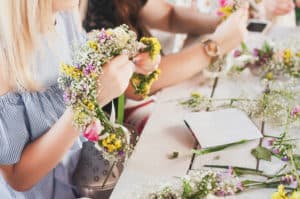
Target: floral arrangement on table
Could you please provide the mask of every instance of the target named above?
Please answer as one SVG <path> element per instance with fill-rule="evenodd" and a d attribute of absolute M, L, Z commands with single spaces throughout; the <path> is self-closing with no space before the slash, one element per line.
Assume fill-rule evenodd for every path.
<path fill-rule="evenodd" d="M 212 110 L 227 108 L 237 108 L 246 112 L 249 116 L 253 118 L 262 120 L 266 122 L 275 126 L 284 126 L 288 117 L 289 119 L 289 125 L 300 126 L 300 122 L 299 117 L 289 117 L 292 112 L 297 112 L 299 108 L 300 98 L 300 92 L 299 87 L 296 86 L 295 83 L 287 83 L 283 84 L 279 83 L 269 83 L 267 87 L 264 92 L 258 95 L 254 98 L 241 97 L 239 98 L 210 98 L 202 95 L 196 92 L 192 93 L 188 99 L 184 99 L 180 101 L 180 104 L 194 112 L 204 111 L 208 108 Z"/>
<path fill-rule="evenodd" d="M 264 140 L 266 140 L 266 146 L 260 145 L 252 150 L 251 153 L 257 160 L 271 161 L 272 156 L 281 160 L 285 164 L 279 171 L 272 175 L 263 172 L 255 169 L 243 168 L 231 166 L 213 165 L 205 165 L 205 167 L 223 169 L 232 168 L 237 177 L 241 178 L 247 176 L 258 176 L 261 180 L 253 180 L 243 179 L 241 182 L 243 189 L 240 191 L 245 191 L 249 189 L 260 188 L 274 188 L 278 187 L 278 191 L 272 195 L 272 199 L 293 199 L 300 198 L 300 155 L 296 153 L 297 146 L 295 140 L 288 133 L 289 129 L 300 125 L 300 107 L 298 104 L 300 101 L 300 91 L 295 84 L 287 83 L 272 83 L 268 82 L 265 91 L 260 95 L 253 99 L 249 98 L 238 98 L 218 99 L 208 98 L 198 93 L 192 93 L 190 98 L 180 102 L 181 105 L 188 108 L 192 111 L 200 111 L 208 109 L 213 109 L 231 107 L 235 107 L 246 111 L 250 117 L 259 118 L 269 124 L 275 124 L 284 127 L 283 133 L 278 136 L 272 136 L 264 135 Z M 245 141 L 221 146 L 213 147 L 205 149 L 193 150 L 193 154 L 200 155 L 219 151 L 232 146 L 245 143 Z M 218 102 L 216 106 L 214 102 Z"/>
<path fill-rule="evenodd" d="M 233 61 L 230 72 L 232 74 L 238 74 L 246 69 L 250 69 L 253 73 L 269 80 L 272 80 L 276 78 L 286 76 L 298 78 L 300 77 L 300 49 L 294 48 L 288 48 L 281 46 L 277 47 L 267 42 L 265 42 L 261 48 L 254 48 L 253 50 L 249 50 L 247 46 L 244 43 L 241 50 L 235 50 L 233 54 Z"/>
<path fill-rule="evenodd" d="M 126 54 L 133 58 L 138 52 L 149 52 L 153 60 L 160 52 L 160 44 L 156 38 L 142 38 L 139 43 L 135 33 L 129 29 L 127 25 L 122 25 L 113 29 L 108 29 L 96 30 L 91 33 L 86 41 L 82 44 L 75 46 L 72 63 L 65 63 L 61 64 L 60 76 L 58 80 L 60 88 L 64 90 L 64 100 L 67 106 L 71 107 L 74 112 L 74 124 L 83 134 L 87 139 L 95 143 L 96 147 L 103 152 L 105 158 L 112 161 L 116 161 L 127 156 L 130 152 L 132 148 L 129 142 L 129 134 L 123 126 L 115 124 L 107 118 L 104 112 L 98 104 L 97 99 L 97 87 L 102 85 L 97 82 L 99 75 L 105 75 L 102 71 L 102 66 L 106 64 L 111 59 L 121 54 Z M 152 82 L 157 79 L 159 71 L 155 71 L 148 76 L 134 74 L 131 81 L 138 94 L 145 96 L 149 93 L 149 89 Z"/>
<path fill-rule="evenodd" d="M 194 111 L 199 111 L 199 104 L 203 108 L 211 107 L 214 101 L 228 101 L 229 106 L 239 101 L 244 103 L 255 102 L 249 106 L 257 106 L 263 95 L 265 101 L 270 102 L 280 101 L 275 105 L 271 103 L 270 106 L 278 106 L 275 111 L 282 109 L 285 114 L 279 116 L 286 122 L 282 125 L 285 127 L 283 133 L 277 137 L 273 136 L 264 135 L 266 146 L 259 146 L 251 150 L 251 154 L 258 160 L 271 161 L 272 156 L 281 160 L 285 165 L 274 174 L 267 174 L 260 170 L 256 169 L 237 167 L 230 165 L 204 165 L 204 169 L 200 170 L 191 170 L 188 175 L 183 178 L 177 183 L 171 184 L 154 191 L 142 198 L 147 199 L 192 199 L 201 198 L 201 199 L 234 195 L 254 189 L 269 188 L 278 188 L 278 191 L 272 194 L 271 199 L 296 199 L 300 198 L 300 155 L 296 154 L 297 146 L 294 139 L 289 136 L 288 131 L 293 123 L 300 120 L 300 107 L 294 104 L 298 101 L 293 98 L 294 93 L 293 88 L 289 86 L 288 91 L 286 85 L 282 87 L 270 86 L 259 99 L 212 99 L 204 97 L 197 93 L 193 93 L 190 99 L 181 102 L 182 105 L 189 108 Z M 237 143 L 197 150 L 192 151 L 197 155 L 202 155 L 219 151 L 238 144 L 243 144 L 247 141 L 242 141 Z M 269 112 L 268 107 L 261 108 L 260 106 L 264 115 Z M 300 97 L 298 92 L 296 97 Z M 267 107 L 268 103 L 264 103 Z M 220 107 L 225 108 L 221 104 Z"/>
<path fill-rule="evenodd" d="M 235 175 L 231 169 L 229 169 L 226 172 L 209 170 L 198 170 L 200 171 L 193 170 L 189 172 L 190 173 L 180 180 L 179 185 L 174 182 L 174 185 L 164 187 L 160 190 L 149 194 L 144 197 L 140 197 L 143 199 L 195 199 L 199 198 L 203 199 L 210 195 L 221 196 L 226 196 L 233 195 L 236 193 L 240 192 L 244 189 L 241 181 Z"/>
<path fill-rule="evenodd" d="M 298 199 L 300 195 L 299 186 L 299 174 L 295 175 L 289 171 L 285 173 L 279 172 L 274 175 L 268 175 L 259 170 L 239 167 L 223 166 L 206 165 L 203 167 L 210 167 L 210 169 L 194 170 L 190 170 L 189 174 L 177 181 L 153 191 L 144 194 L 139 198 L 142 199 L 203 199 L 223 197 L 235 195 L 250 190 L 262 188 L 274 188 L 278 187 L 278 191 L 272 194 L 272 199 Z M 246 179 L 246 176 L 258 177 L 265 178 L 265 180 L 255 181 Z M 286 188 L 289 192 L 285 192 Z"/>

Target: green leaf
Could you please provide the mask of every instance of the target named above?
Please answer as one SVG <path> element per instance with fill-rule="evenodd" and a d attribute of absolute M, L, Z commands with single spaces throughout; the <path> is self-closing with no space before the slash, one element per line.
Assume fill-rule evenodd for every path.
<path fill-rule="evenodd" d="M 271 161 L 271 157 L 272 155 L 271 151 L 264 147 L 259 146 L 256 148 L 252 149 L 251 154 L 258 159 L 261 160 Z"/>
<path fill-rule="evenodd" d="M 232 166 L 233 172 L 234 170 L 235 175 L 239 176 L 246 175 L 253 175 L 264 176 L 263 171 L 250 168 L 240 167 L 238 167 Z M 204 167 L 212 168 L 216 168 L 227 169 L 229 168 L 229 166 L 219 165 L 204 165 Z"/>
<path fill-rule="evenodd" d="M 248 140 L 242 140 L 240 141 L 228 144 L 212 147 L 209 147 L 204 149 L 196 150 L 192 150 L 192 154 L 193 153 L 196 155 L 202 155 L 215 152 L 223 150 L 227 148 L 232 147 L 234 146 L 243 144 L 248 142 Z"/>
<path fill-rule="evenodd" d="M 192 188 L 188 181 L 187 180 L 183 180 L 183 189 L 182 198 L 189 198 L 192 192 Z"/>
<path fill-rule="evenodd" d="M 242 50 L 244 53 L 249 52 L 248 48 L 245 42 L 242 42 L 241 45 Z"/>
<path fill-rule="evenodd" d="M 293 155 L 293 156 L 296 168 L 299 169 L 300 169 L 300 155 L 298 154 L 297 154 Z"/>

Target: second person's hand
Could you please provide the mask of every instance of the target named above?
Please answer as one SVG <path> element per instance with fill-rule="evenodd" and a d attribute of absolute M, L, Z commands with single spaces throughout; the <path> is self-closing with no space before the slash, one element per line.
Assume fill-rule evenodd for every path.
<path fill-rule="evenodd" d="M 136 66 L 135 72 L 142 74 L 147 75 L 152 72 L 156 70 L 158 67 L 161 60 L 161 56 L 160 55 L 156 56 L 154 60 L 151 59 L 149 53 L 145 52 L 146 53 L 141 53 L 136 56 L 133 60 L 133 62 Z"/>
<path fill-rule="evenodd" d="M 240 45 L 240 43 L 244 40 L 247 35 L 248 31 L 247 31 L 248 9 L 248 5 L 245 5 L 244 7 L 238 10 L 234 13 L 227 19 L 217 27 L 216 31 L 214 32 L 210 38 L 211 39 L 215 41 L 220 45 L 221 55 L 223 55 L 229 52 Z"/>

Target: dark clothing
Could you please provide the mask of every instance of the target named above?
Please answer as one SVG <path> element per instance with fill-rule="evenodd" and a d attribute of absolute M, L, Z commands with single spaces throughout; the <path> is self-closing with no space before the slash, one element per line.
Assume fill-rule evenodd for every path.
<path fill-rule="evenodd" d="M 124 2 L 125 0 L 88 0 L 87 13 L 83 22 L 83 26 L 86 31 L 89 32 L 94 29 L 113 28 L 122 24 L 127 24 L 133 30 L 137 33 L 138 39 L 144 36 L 148 36 L 150 35 L 147 29 L 142 25 L 138 19 L 139 12 L 147 2 L 147 0 L 128 0 L 128 3 Z M 103 108 L 106 113 L 111 113 L 111 104 L 109 104 Z M 114 102 L 116 109 L 117 107 L 117 99 L 115 99 Z"/>
<path fill-rule="evenodd" d="M 138 19 L 139 15 L 139 12 L 147 2 L 147 0 L 127 0 L 131 3 L 124 3 L 125 0 L 88 0 L 87 13 L 83 22 L 84 29 L 88 32 L 94 29 L 108 28 L 112 28 L 118 26 L 122 24 L 126 24 L 137 33 L 138 37 L 139 38 L 143 36 L 149 36 L 149 33 L 146 28 L 142 25 Z"/>

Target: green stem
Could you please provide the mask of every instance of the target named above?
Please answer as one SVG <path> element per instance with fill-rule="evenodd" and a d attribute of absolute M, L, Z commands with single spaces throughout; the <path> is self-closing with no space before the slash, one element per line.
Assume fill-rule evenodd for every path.
<path fill-rule="evenodd" d="M 98 106 L 97 105 L 96 110 L 97 115 L 98 119 L 102 122 L 101 123 L 104 127 L 104 128 L 110 132 L 113 132 L 114 131 L 114 127 L 113 126 L 102 109 Z"/>
<path fill-rule="evenodd" d="M 270 177 L 272 176 L 264 174 L 263 171 L 249 168 L 242 167 L 238 167 L 232 166 L 233 171 L 234 171 L 237 176 L 248 175 L 253 175 L 260 176 L 268 178 L 272 178 Z M 229 167 L 230 166 L 220 165 L 204 165 L 204 167 L 213 168 L 228 169 Z"/>
<path fill-rule="evenodd" d="M 220 151 L 230 147 L 243 144 L 249 142 L 249 140 L 241 140 L 241 141 L 229 144 L 222 145 L 213 147 L 209 147 L 204 149 L 196 150 L 192 150 L 192 154 L 193 153 L 197 155 L 202 155 L 214 152 Z"/>
<path fill-rule="evenodd" d="M 125 95 L 123 94 L 118 98 L 118 102 L 117 117 L 117 122 L 122 125 L 124 121 L 124 117 L 125 105 Z"/>

